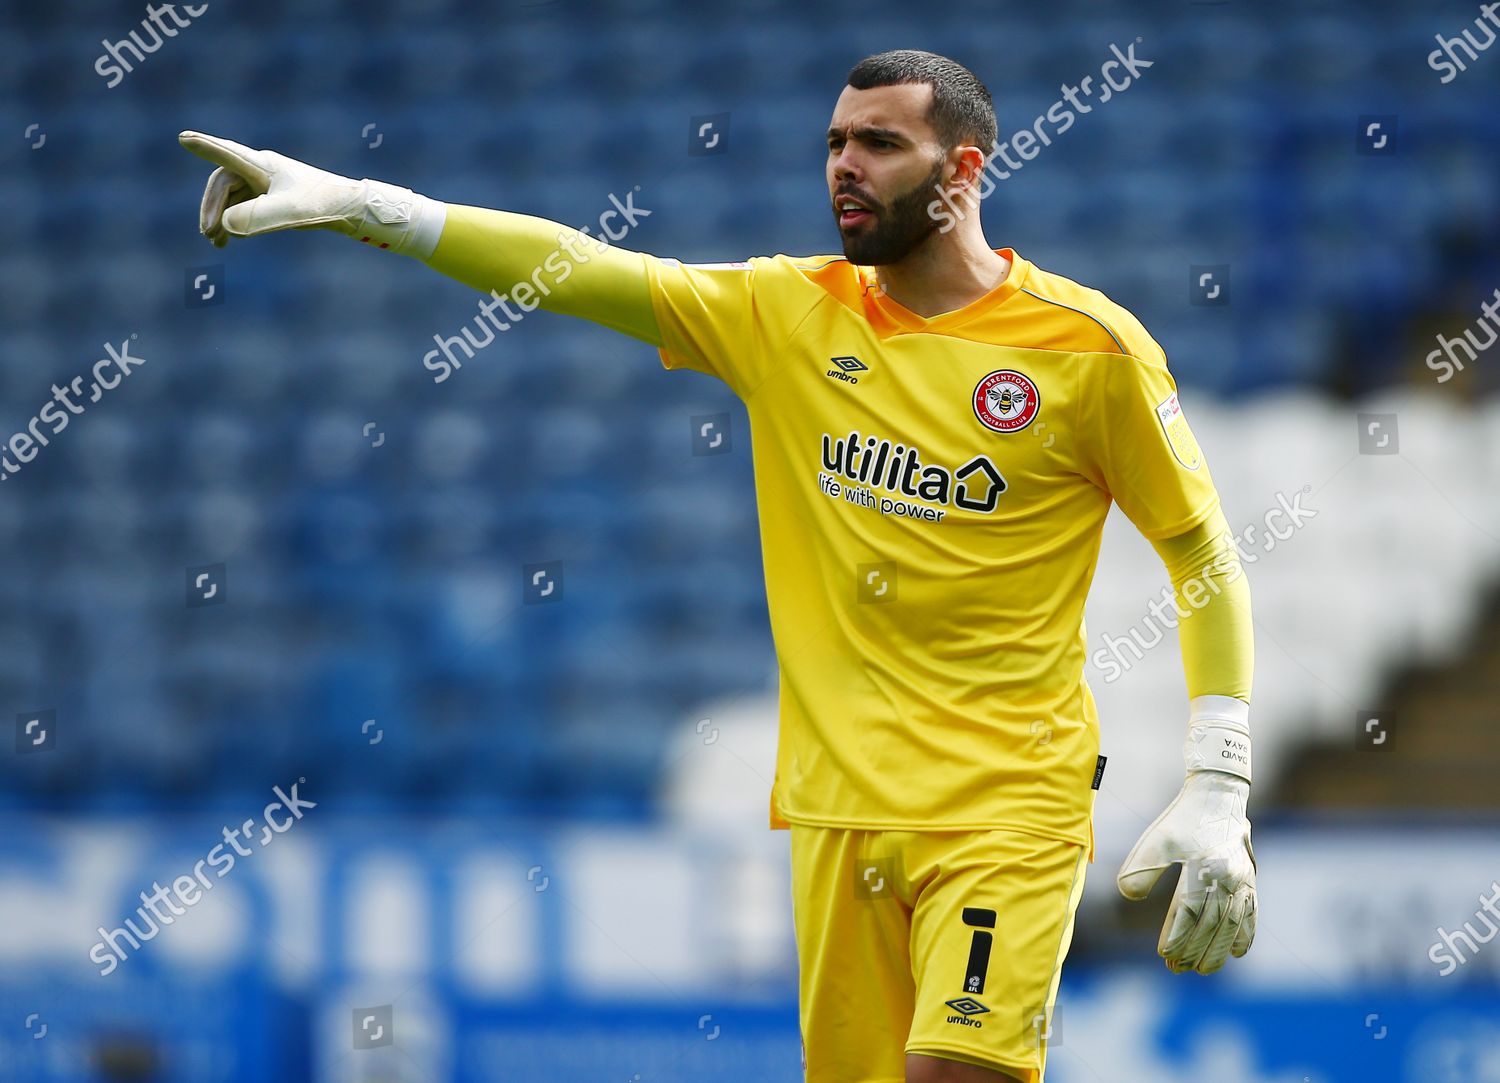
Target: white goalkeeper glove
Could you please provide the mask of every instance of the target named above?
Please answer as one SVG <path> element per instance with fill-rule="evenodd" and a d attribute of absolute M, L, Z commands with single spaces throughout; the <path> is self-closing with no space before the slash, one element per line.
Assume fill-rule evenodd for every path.
<path fill-rule="evenodd" d="M 1247 702 L 1230 697 L 1206 696 L 1194 698 L 1184 752 L 1188 774 L 1179 794 L 1139 838 L 1117 874 L 1118 889 L 1129 900 L 1145 899 L 1167 866 L 1178 863 L 1183 866 L 1159 940 L 1158 951 L 1172 972 L 1212 973 L 1222 967 L 1228 956 L 1243 957 L 1253 942 L 1256 920 L 1255 862 L 1246 810 L 1251 778 Z"/>
<path fill-rule="evenodd" d="M 424 259 L 434 252 L 446 217 L 446 205 L 395 185 L 368 179 L 355 180 L 327 172 L 272 151 L 251 149 L 235 142 L 186 130 L 178 135 L 181 145 L 218 166 L 208 179 L 200 210 L 200 231 L 219 247 L 226 245 L 230 236 L 251 236 L 287 229 L 328 228 L 393 251 Z"/>

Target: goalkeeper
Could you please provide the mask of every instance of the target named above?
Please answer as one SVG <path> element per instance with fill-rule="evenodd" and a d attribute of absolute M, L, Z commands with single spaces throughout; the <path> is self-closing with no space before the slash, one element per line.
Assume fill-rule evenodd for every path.
<path fill-rule="evenodd" d="M 276 153 L 189 131 L 180 142 L 215 165 L 201 202 L 200 231 L 215 243 L 288 229 L 326 228 L 409 257 L 474 288 L 503 294 L 526 282 L 541 308 L 591 320 L 657 347 L 664 366 L 712 373 L 737 393 L 749 411 L 767 595 L 780 670 L 780 735 L 768 822 L 790 831 L 804 1063 L 810 1083 L 1041 1081 L 1058 981 L 1093 845 L 1092 810 L 1104 766 L 1095 704 L 1084 675 L 1083 611 L 1109 506 L 1116 502 L 1158 551 L 1178 592 L 1188 707 L 1183 788 L 1144 831 L 1116 876 L 1122 894 L 1141 900 L 1170 865 L 1182 866 L 1157 947 L 1169 970 L 1209 974 L 1250 948 L 1256 921 L 1255 872 L 1246 808 L 1251 777 L 1248 721 L 1252 650 L 1248 587 L 1207 466 L 1181 409 L 1162 350 L 1135 318 L 1106 297 L 986 242 L 977 213 L 940 227 L 936 208 L 974 201 L 997 130 L 989 92 L 963 65 L 927 52 L 898 51 L 867 58 L 851 71 L 827 131 L 826 181 L 843 254 L 692 265 L 607 246 L 556 223 L 516 213 L 443 203 L 389 183 L 339 177 Z"/>

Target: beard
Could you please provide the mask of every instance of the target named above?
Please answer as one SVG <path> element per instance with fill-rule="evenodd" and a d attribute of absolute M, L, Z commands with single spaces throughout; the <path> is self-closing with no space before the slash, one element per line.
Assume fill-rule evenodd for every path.
<path fill-rule="evenodd" d="M 928 176 L 908 190 L 895 197 L 887 204 L 867 205 L 874 213 L 874 218 L 847 231 L 839 226 L 845 258 L 852 264 L 863 266 L 876 266 L 899 262 L 922 244 L 938 227 L 939 223 L 927 210 L 940 183 L 944 163 L 940 158 Z M 835 206 L 835 219 L 837 224 L 838 212 Z"/>

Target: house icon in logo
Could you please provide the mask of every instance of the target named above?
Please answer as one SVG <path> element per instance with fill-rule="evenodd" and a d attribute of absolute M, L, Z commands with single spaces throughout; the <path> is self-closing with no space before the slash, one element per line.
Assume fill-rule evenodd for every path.
<path fill-rule="evenodd" d="M 955 486 L 953 499 L 956 506 L 969 510 L 984 512 L 993 511 L 997 504 L 999 496 L 1007 490 L 1008 484 L 999 470 L 985 455 L 979 455 L 970 460 L 954 472 Z M 988 483 L 986 488 L 977 480 L 972 484 L 967 481 L 976 474 L 983 474 Z M 976 491 L 983 491 L 983 497 L 971 496 Z"/>

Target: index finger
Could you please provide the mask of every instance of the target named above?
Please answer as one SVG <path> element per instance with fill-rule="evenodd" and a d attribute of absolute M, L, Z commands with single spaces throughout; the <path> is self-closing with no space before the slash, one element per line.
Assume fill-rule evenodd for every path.
<path fill-rule="evenodd" d="M 179 134 L 179 142 L 186 149 L 229 171 L 246 179 L 256 189 L 264 191 L 269 187 L 270 175 L 261 163 L 261 152 L 233 141 L 193 131 L 184 131 Z"/>

